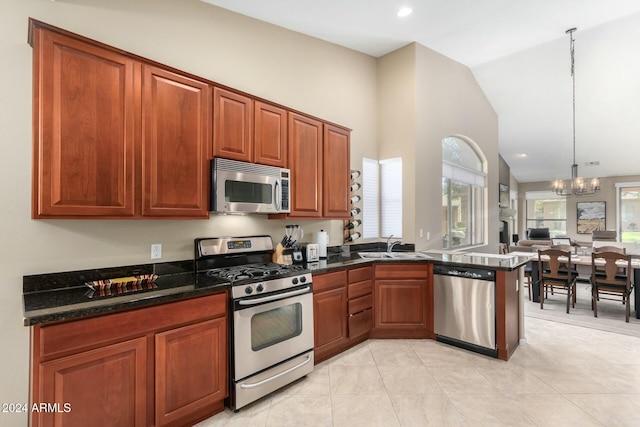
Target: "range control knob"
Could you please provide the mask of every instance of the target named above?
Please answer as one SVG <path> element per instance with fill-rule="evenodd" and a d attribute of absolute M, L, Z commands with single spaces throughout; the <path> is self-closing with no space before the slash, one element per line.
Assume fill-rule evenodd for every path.
<path fill-rule="evenodd" d="M 253 291 L 253 290 L 251 286 L 247 286 L 245 289 L 245 293 L 247 294 L 251 294 Z"/>
<path fill-rule="evenodd" d="M 297 278 L 293 278 L 292 281 L 292 282 L 294 285 L 298 284 L 298 280 Z"/>
<path fill-rule="evenodd" d="M 300 278 L 300 282 L 303 283 L 307 282 L 306 281 L 306 277 L 305 276 L 301 276 Z"/>
<path fill-rule="evenodd" d="M 261 284 L 259 284 L 256 289 L 257 292 L 262 292 L 264 289 L 263 285 Z"/>

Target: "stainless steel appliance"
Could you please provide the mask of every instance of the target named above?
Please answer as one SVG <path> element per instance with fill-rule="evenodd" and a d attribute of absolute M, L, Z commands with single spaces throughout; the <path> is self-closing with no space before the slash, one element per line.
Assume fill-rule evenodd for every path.
<path fill-rule="evenodd" d="M 214 158 L 211 162 L 211 203 L 210 210 L 215 212 L 270 213 L 286 213 L 290 212 L 289 202 L 290 198 L 290 170 L 271 166 L 261 165 L 219 158 Z"/>
<path fill-rule="evenodd" d="M 496 333 L 495 278 L 495 271 L 434 265 L 434 330 L 437 340 L 497 358 Z"/>
<path fill-rule="evenodd" d="M 273 244 L 270 236 L 236 237 L 195 239 L 196 280 L 200 282 L 224 280 L 231 282 L 230 363 L 230 407 L 235 411 L 269 393 L 311 372 L 314 365 L 313 293 L 311 273 L 301 265 L 283 265 L 270 262 Z"/>
<path fill-rule="evenodd" d="M 319 257 L 319 247 L 317 243 L 301 243 L 300 246 L 302 253 L 304 261 L 309 262 L 318 262 L 320 258 Z"/>

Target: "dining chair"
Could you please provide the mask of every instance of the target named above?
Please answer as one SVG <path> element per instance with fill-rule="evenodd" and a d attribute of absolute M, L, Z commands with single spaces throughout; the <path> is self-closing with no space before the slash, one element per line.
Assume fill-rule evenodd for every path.
<path fill-rule="evenodd" d="M 538 265 L 539 281 L 538 281 L 540 301 L 540 308 L 543 309 L 546 289 L 558 290 L 567 295 L 566 304 L 566 312 L 569 313 L 570 305 L 575 308 L 576 296 L 576 281 L 578 274 L 576 270 L 572 267 L 571 256 L 571 251 L 569 251 L 553 248 L 543 250 L 538 250 Z"/>
<path fill-rule="evenodd" d="M 630 310 L 630 297 L 633 287 L 631 280 L 632 269 L 631 268 L 631 255 L 623 254 L 616 252 L 594 252 L 592 255 L 592 272 L 591 276 L 592 294 L 592 305 L 594 313 L 594 317 L 597 317 L 597 302 L 601 299 L 616 300 L 621 297 L 623 303 L 626 307 L 626 322 L 629 322 Z"/>

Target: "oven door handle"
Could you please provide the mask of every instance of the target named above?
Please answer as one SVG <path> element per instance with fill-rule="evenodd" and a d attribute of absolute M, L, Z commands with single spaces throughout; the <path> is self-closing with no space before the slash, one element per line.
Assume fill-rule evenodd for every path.
<path fill-rule="evenodd" d="M 269 296 L 261 298 L 246 300 L 239 300 L 238 303 L 240 305 L 253 305 L 265 302 L 273 301 L 283 299 L 289 297 L 303 294 L 308 292 L 312 289 L 308 286 L 304 288 L 296 291 Z"/>
<path fill-rule="evenodd" d="M 246 389 L 250 389 L 255 388 L 285 375 L 307 364 L 311 361 L 311 356 L 308 354 L 306 360 L 297 365 L 294 366 L 284 371 L 266 379 L 252 384 L 241 384 L 240 388 Z"/>

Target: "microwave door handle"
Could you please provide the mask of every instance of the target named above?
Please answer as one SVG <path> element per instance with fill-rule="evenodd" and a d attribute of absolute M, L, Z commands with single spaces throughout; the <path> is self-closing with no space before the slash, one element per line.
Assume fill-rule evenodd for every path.
<path fill-rule="evenodd" d="M 274 188 L 275 207 L 278 212 L 281 210 L 280 201 L 281 195 L 278 194 L 279 187 L 280 185 L 280 181 L 278 180 L 276 180 Z"/>

